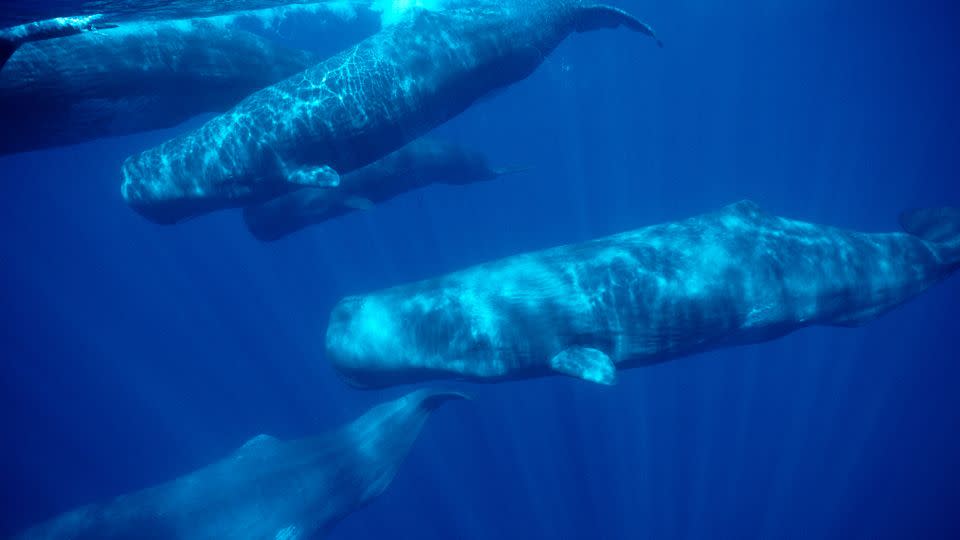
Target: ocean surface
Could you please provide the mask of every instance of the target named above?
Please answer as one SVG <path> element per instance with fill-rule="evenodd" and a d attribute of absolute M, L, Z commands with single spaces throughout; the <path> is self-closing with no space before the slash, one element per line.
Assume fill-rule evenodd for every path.
<path fill-rule="evenodd" d="M 339 298 L 441 274 L 487 260 L 688 217 L 748 198 L 777 215 L 866 231 L 895 231 L 902 209 L 960 204 L 960 8 L 950 1 L 610 1 L 654 25 L 666 47 L 624 30 L 572 35 L 532 75 L 442 126 L 435 134 L 485 152 L 494 165 L 531 167 L 530 171 L 471 186 L 432 186 L 267 244 L 248 235 L 238 212 L 219 212 L 174 226 L 156 226 L 130 210 L 119 196 L 121 160 L 202 122 L 204 116 L 177 128 L 0 158 L 0 430 L 0 538 L 70 508 L 162 482 L 215 461 L 260 432 L 288 439 L 328 431 L 410 388 L 370 391 L 345 386 L 324 357 L 324 333 L 331 308 Z M 431 385 L 461 389 L 477 398 L 436 411 L 388 491 L 333 529 L 334 539 L 945 538 L 960 536 L 960 353 L 960 276 L 954 276 L 892 312 L 859 328 L 808 328 L 763 345 L 729 348 L 622 373 L 612 388 L 563 377 L 484 385 L 451 382 Z M 319 48 L 329 35 L 309 35 Z"/>

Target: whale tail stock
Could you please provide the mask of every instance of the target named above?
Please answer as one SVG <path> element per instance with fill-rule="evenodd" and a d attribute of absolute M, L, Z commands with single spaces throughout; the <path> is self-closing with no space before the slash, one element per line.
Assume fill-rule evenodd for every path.
<path fill-rule="evenodd" d="M 920 209 L 905 211 L 900 216 L 900 224 L 906 232 L 943 247 L 948 262 L 953 270 L 960 268 L 960 208 L 948 207 Z"/>
<path fill-rule="evenodd" d="M 595 30 L 617 28 L 621 26 L 647 35 L 656 40 L 657 45 L 662 48 L 663 44 L 654 31 L 650 26 L 624 10 L 606 5 L 589 5 L 578 8 L 575 23 L 575 31 L 580 33 Z"/>

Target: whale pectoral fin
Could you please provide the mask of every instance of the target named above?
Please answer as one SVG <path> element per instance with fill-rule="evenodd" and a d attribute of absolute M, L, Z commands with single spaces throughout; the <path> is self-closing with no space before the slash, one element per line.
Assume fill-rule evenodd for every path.
<path fill-rule="evenodd" d="M 18 42 L 5 37 L 0 36 L 0 71 L 11 56 L 12 56 L 19 46 Z"/>
<path fill-rule="evenodd" d="M 655 39 L 658 46 L 662 48 L 663 44 L 651 27 L 634 16 L 621 9 L 605 5 L 583 6 L 577 13 L 577 18 L 575 22 L 575 31 L 582 33 L 595 30 L 616 28 L 623 26 L 631 30 L 645 34 Z"/>
<path fill-rule="evenodd" d="M 343 206 L 351 209 L 358 210 L 369 210 L 376 205 L 369 199 L 361 197 L 349 197 L 342 202 Z"/>
<path fill-rule="evenodd" d="M 610 385 L 614 384 L 616 379 L 616 368 L 609 356 L 599 350 L 585 347 L 574 347 L 563 350 L 550 360 L 550 367 L 555 371 L 562 374 L 601 384 Z"/>
<path fill-rule="evenodd" d="M 286 173 L 286 179 L 289 183 L 305 187 L 335 187 L 339 185 L 340 181 L 340 175 L 331 167 L 324 165 L 323 166 L 298 168 L 290 170 Z"/>

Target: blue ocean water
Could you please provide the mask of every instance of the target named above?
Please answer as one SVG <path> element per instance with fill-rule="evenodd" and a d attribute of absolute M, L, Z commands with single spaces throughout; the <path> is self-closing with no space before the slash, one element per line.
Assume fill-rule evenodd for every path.
<path fill-rule="evenodd" d="M 901 209 L 960 204 L 960 81 L 958 9 L 949 2 L 648 2 L 616 1 L 653 25 L 667 44 L 663 50 L 624 30 L 571 36 L 535 74 L 439 128 L 438 134 L 488 153 L 495 164 L 531 166 L 530 172 L 470 186 L 428 188 L 265 245 L 248 236 L 237 212 L 222 212 L 168 228 L 150 224 L 126 207 L 119 194 L 119 164 L 126 156 L 164 141 L 185 127 L 0 158 L 0 269 L 4 314 L 0 392 L 4 444 L 0 445 L 0 536 L 74 506 L 152 485 L 212 462 L 260 432 L 288 439 L 326 431 L 407 390 L 361 391 L 344 386 L 323 356 L 323 336 L 329 311 L 340 297 L 445 273 L 481 261 L 695 215 L 747 197 L 781 216 L 869 231 L 895 231 Z M 442 408 L 431 419 L 387 493 L 337 526 L 332 538 L 943 538 L 956 536 L 960 443 L 958 277 L 954 277 L 862 328 L 809 328 L 770 343 L 716 351 L 622 374 L 613 388 L 561 377 L 489 385 L 451 384 L 477 397 Z"/>

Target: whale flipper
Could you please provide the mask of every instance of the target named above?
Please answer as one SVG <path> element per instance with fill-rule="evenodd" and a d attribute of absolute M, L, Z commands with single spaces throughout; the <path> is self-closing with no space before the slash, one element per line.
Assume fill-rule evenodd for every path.
<path fill-rule="evenodd" d="M 307 167 L 299 168 L 288 171 L 286 177 L 287 181 L 293 184 L 305 187 L 337 187 L 340 183 L 340 176 L 335 170 L 328 166 L 324 165 L 316 167 Z"/>
<path fill-rule="evenodd" d="M 606 5 L 594 5 L 580 8 L 577 12 L 577 17 L 575 21 L 575 31 L 581 33 L 595 30 L 617 28 L 621 26 L 647 35 L 655 39 L 658 46 L 662 48 L 663 44 L 654 31 L 650 26 L 624 10 Z"/>
<path fill-rule="evenodd" d="M 550 365 L 553 370 L 563 374 L 579 378 L 588 381 L 608 385 L 614 384 L 616 379 L 616 368 L 608 355 L 596 349 L 584 347 L 574 347 L 563 350 L 550 360 Z"/>

